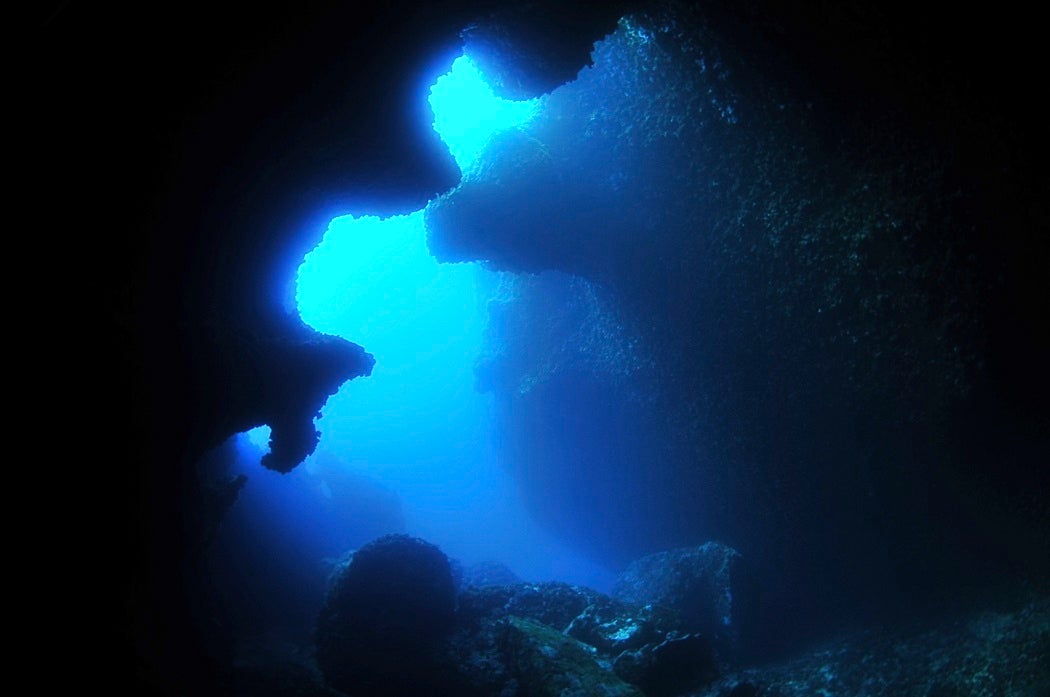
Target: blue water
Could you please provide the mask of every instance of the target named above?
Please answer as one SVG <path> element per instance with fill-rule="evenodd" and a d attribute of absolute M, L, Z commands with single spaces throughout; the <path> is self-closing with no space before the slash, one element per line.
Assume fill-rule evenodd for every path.
<path fill-rule="evenodd" d="M 483 347 L 489 289 L 497 285 L 493 273 L 476 264 L 438 264 L 428 252 L 422 209 L 389 218 L 341 216 L 332 220 L 320 244 L 306 256 L 297 276 L 296 301 L 302 319 L 317 331 L 338 336 L 362 345 L 377 358 L 371 377 L 349 381 L 328 401 L 316 423 L 322 436 L 316 453 L 289 476 L 258 468 L 257 457 L 265 449 L 269 431 L 262 427 L 242 437 L 242 471 L 250 477 L 234 521 L 253 526 L 256 536 L 270 536 L 299 555 L 314 558 L 305 568 L 323 569 L 322 561 L 385 532 L 405 532 L 428 539 L 465 564 L 494 560 L 504 563 L 525 580 L 557 579 L 608 589 L 611 573 L 581 559 L 539 528 L 526 513 L 515 482 L 504 469 L 492 449 L 492 397 L 474 391 L 474 363 Z M 497 97 L 472 62 L 463 55 L 432 85 L 428 99 L 434 118 L 433 127 L 465 174 L 475 166 L 491 136 L 504 129 L 525 127 L 542 106 L 542 98 L 518 103 Z M 353 514 L 354 508 L 372 510 L 372 515 Z"/>
<path fill-rule="evenodd" d="M 466 55 L 454 60 L 449 72 L 439 77 L 431 88 L 428 102 L 434 115 L 433 127 L 447 146 L 464 174 L 476 163 L 488 140 L 497 132 L 525 126 L 536 114 L 542 106 L 542 98 L 519 102 L 502 99 L 496 95 L 476 66 Z"/>

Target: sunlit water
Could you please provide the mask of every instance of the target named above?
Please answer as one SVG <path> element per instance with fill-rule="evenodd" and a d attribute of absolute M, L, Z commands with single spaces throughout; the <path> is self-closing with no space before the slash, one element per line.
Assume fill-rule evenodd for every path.
<path fill-rule="evenodd" d="M 347 382 L 327 403 L 316 425 L 323 435 L 316 453 L 287 477 L 252 466 L 246 471 L 255 482 L 243 495 L 270 497 L 273 510 L 295 489 L 296 506 L 330 506 L 347 474 L 363 477 L 395 493 L 401 502 L 405 532 L 428 539 L 467 564 L 488 560 L 502 561 L 526 580 L 557 579 L 608 588 L 610 574 L 578 558 L 535 526 L 525 511 L 513 480 L 502 468 L 491 445 L 492 399 L 473 390 L 473 365 L 481 350 L 486 319 L 486 289 L 493 287 L 492 273 L 475 264 L 438 264 L 427 250 L 422 210 L 388 218 L 343 216 L 333 220 L 319 245 L 307 255 L 298 273 L 296 299 L 301 318 L 318 332 L 339 336 L 364 346 L 377 360 L 372 376 Z M 434 115 L 433 126 L 464 173 L 474 167 L 493 133 L 525 126 L 542 106 L 542 100 L 515 102 L 498 98 L 469 59 L 461 56 L 432 86 L 428 100 Z M 264 449 L 269 430 L 258 429 L 248 434 L 246 448 Z M 298 536 L 332 534 L 325 526 L 301 526 Z M 307 546 L 331 552 L 330 546 L 320 543 Z"/>

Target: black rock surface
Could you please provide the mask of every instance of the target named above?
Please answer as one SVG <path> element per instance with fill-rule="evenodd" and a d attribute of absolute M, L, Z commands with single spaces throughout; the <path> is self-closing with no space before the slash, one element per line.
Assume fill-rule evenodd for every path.
<path fill-rule="evenodd" d="M 318 664 L 330 686 L 353 695 L 362 694 L 393 696 L 424 693 L 434 689 L 436 654 L 442 638 L 452 629 L 455 610 L 455 591 L 447 557 L 437 548 L 421 540 L 403 535 L 381 537 L 356 551 L 329 591 L 317 622 L 316 637 Z"/>
<path fill-rule="evenodd" d="M 656 645 L 639 650 L 622 652 L 614 661 L 615 672 L 626 681 L 640 687 L 648 697 L 674 697 L 698 686 L 709 683 L 719 676 L 720 671 L 710 643 L 699 633 L 673 636 Z"/>

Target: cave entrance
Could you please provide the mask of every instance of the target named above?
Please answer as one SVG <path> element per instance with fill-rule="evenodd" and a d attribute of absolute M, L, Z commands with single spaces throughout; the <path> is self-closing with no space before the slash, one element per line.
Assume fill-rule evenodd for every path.
<path fill-rule="evenodd" d="M 324 407 L 316 424 L 322 436 L 316 452 L 289 476 L 249 468 L 249 477 L 264 481 L 255 494 L 283 500 L 297 489 L 295 508 L 310 509 L 309 520 L 330 508 L 335 521 L 302 521 L 301 535 L 328 535 L 345 548 L 362 544 L 378 534 L 401 531 L 427 539 L 466 564 L 495 560 L 502 562 L 523 578 L 568 580 L 601 588 L 608 584 L 605 571 L 589 564 L 537 527 L 526 512 L 513 478 L 499 463 L 493 445 L 492 395 L 476 391 L 473 366 L 484 349 L 488 300 L 500 291 L 501 275 L 477 263 L 439 264 L 428 250 L 423 209 L 391 217 L 343 216 L 332 220 L 319 245 L 306 255 L 297 276 L 296 303 L 302 320 L 320 333 L 335 335 L 364 346 L 377 360 L 371 376 L 346 382 Z M 462 55 L 431 86 L 428 100 L 433 116 L 433 128 L 448 148 L 464 177 L 469 177 L 489 139 L 497 133 L 526 125 L 542 106 L 542 98 L 515 102 L 498 97 L 470 58 Z M 376 509 L 373 520 L 363 520 L 354 508 L 367 510 L 392 497 L 401 510 L 394 514 Z M 336 542 L 314 543 L 315 554 L 338 555 Z M 248 434 L 258 447 L 265 447 L 268 428 Z M 391 493 L 361 501 L 362 490 Z M 259 511 L 273 511 L 273 505 L 259 503 Z M 253 496 L 249 485 L 243 497 Z"/>

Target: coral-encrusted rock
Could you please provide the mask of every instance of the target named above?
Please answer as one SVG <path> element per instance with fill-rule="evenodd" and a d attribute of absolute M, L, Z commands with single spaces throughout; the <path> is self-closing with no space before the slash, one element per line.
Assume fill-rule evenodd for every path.
<path fill-rule="evenodd" d="M 512 615 L 530 618 L 563 632 L 589 605 L 606 596 L 590 589 L 559 582 L 524 583 L 507 586 L 474 587 L 465 589 L 460 598 L 459 617 L 478 618 L 485 616 L 496 618 Z"/>
<path fill-rule="evenodd" d="M 533 697 L 644 697 L 637 689 L 623 681 L 614 673 L 601 665 L 587 646 L 541 623 L 520 617 L 510 616 L 502 624 L 500 644 L 511 672 L 520 684 L 523 694 Z"/>
<path fill-rule="evenodd" d="M 522 694 L 523 684 L 519 675 L 520 666 L 510 649 L 518 644 L 506 642 L 508 617 L 514 617 L 541 626 L 567 640 L 561 632 L 588 614 L 588 609 L 592 603 L 612 604 L 612 600 L 592 590 L 562 583 L 520 584 L 509 586 L 466 587 L 460 595 L 455 629 L 446 643 L 446 684 L 455 686 L 453 693 L 465 697 L 511 697 Z M 589 671 L 593 658 L 579 666 Z M 592 646 L 587 653 L 603 658 Z M 606 665 L 604 670 L 614 678 Z"/>
<path fill-rule="evenodd" d="M 672 695 L 705 686 L 719 674 L 715 659 L 707 638 L 682 632 L 682 623 L 673 611 L 657 606 L 640 606 L 621 602 L 589 589 L 558 583 L 466 588 L 460 595 L 455 630 L 446 643 L 446 662 L 451 677 L 445 683 L 458 685 L 456 695 L 505 696 L 524 694 L 562 694 L 535 675 L 537 661 L 552 660 L 557 664 L 543 669 L 552 671 L 554 684 L 576 688 L 587 683 L 597 690 L 595 679 L 625 681 L 655 695 Z M 578 649 L 585 650 L 588 660 L 577 663 Z M 616 692 L 569 692 L 564 694 L 620 694 Z M 595 661 L 603 676 L 592 673 Z M 548 654 L 545 659 L 534 656 L 535 651 Z"/>
<path fill-rule="evenodd" d="M 591 589 L 558 582 L 535 584 L 522 584 L 515 587 L 515 594 L 507 601 L 505 613 L 530 618 L 563 632 L 581 612 L 602 596 Z"/>
<path fill-rule="evenodd" d="M 682 622 L 674 612 L 664 607 L 651 605 L 637 606 L 602 597 L 583 611 L 566 630 L 567 634 L 594 648 L 600 656 L 611 658 L 615 673 L 624 680 L 641 688 L 649 697 L 669 697 L 706 685 L 719 676 L 720 669 L 710 641 L 700 634 L 687 634 L 681 631 Z"/>
<path fill-rule="evenodd" d="M 567 634 L 611 656 L 638 649 L 649 644 L 658 644 L 680 628 L 680 621 L 672 612 L 652 605 L 636 607 L 602 596 L 575 618 L 566 630 Z"/>
<path fill-rule="evenodd" d="M 470 586 L 476 587 L 497 586 L 503 586 L 521 583 L 521 579 L 504 564 L 494 561 L 488 561 L 472 565 L 466 568 L 463 573 L 462 585 L 465 587 Z"/>
<path fill-rule="evenodd" d="M 697 547 L 683 548 L 646 556 L 631 563 L 615 582 L 612 596 L 624 602 L 642 604 L 656 604 L 673 610 L 681 619 L 687 631 L 701 633 L 713 640 L 721 640 L 730 645 L 737 637 L 737 599 L 734 595 L 735 571 L 741 555 L 728 546 L 715 542 L 709 542 Z"/>
<path fill-rule="evenodd" d="M 455 590 L 447 557 L 433 545 L 405 535 L 390 535 L 372 542 L 358 550 L 329 591 L 317 623 L 316 638 L 318 663 L 329 685 L 352 695 L 400 695 L 433 692 L 441 640 L 451 628 L 455 609 Z"/>

